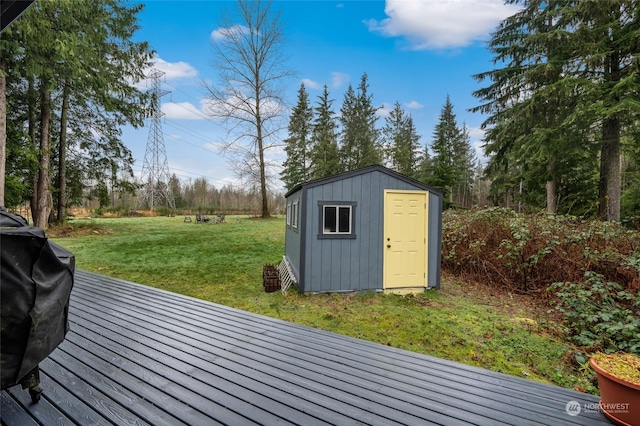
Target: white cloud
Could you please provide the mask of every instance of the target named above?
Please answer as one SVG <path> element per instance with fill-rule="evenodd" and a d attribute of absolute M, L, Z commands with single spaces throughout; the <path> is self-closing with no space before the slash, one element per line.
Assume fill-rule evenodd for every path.
<path fill-rule="evenodd" d="M 195 77 L 199 74 L 196 69 L 188 63 L 180 61 L 171 63 L 164 60 L 159 57 L 155 57 L 153 61 L 154 63 L 153 68 L 157 69 L 165 73 L 164 77 L 168 80 L 172 80 L 182 78 L 191 78 Z"/>
<path fill-rule="evenodd" d="M 390 115 L 390 113 L 394 108 L 394 106 L 390 104 L 385 102 L 381 107 L 377 109 L 376 114 L 377 116 L 382 117 L 386 117 Z"/>
<path fill-rule="evenodd" d="M 222 187 L 229 186 L 236 188 L 242 188 L 245 186 L 240 179 L 233 177 L 223 177 L 225 178 L 216 179 L 211 182 L 216 188 L 221 189 Z M 214 169 L 207 172 L 209 173 L 216 173 L 221 172 L 221 170 Z M 222 171 L 228 173 L 230 170 L 222 170 Z"/>
<path fill-rule="evenodd" d="M 330 83 L 327 85 L 332 88 L 339 88 L 345 84 L 350 81 L 350 76 L 345 73 L 335 71 L 330 73 Z M 324 84 L 312 79 L 305 78 L 301 80 L 307 88 L 314 89 L 321 89 L 324 85 Z"/>
<path fill-rule="evenodd" d="M 469 134 L 470 140 L 472 146 L 475 151 L 476 157 L 479 160 L 484 164 L 486 164 L 488 159 L 485 156 L 483 147 L 484 141 L 485 131 L 479 127 L 466 127 Z"/>
<path fill-rule="evenodd" d="M 420 109 L 424 108 L 424 105 L 423 105 L 418 102 L 414 100 L 407 103 L 405 103 L 405 106 L 410 109 Z"/>
<path fill-rule="evenodd" d="M 467 127 L 467 130 L 471 139 L 479 139 L 479 140 L 483 139 L 485 135 L 485 132 L 482 128 L 478 127 Z"/>
<path fill-rule="evenodd" d="M 388 17 L 380 21 L 372 19 L 365 21 L 371 31 L 377 32 L 390 37 L 404 37 L 409 44 L 409 48 L 414 50 L 443 49 L 464 47 L 478 40 L 487 40 L 490 34 L 501 20 L 515 13 L 519 8 L 514 5 L 505 5 L 502 0 L 386 0 L 385 12 Z"/>
<path fill-rule="evenodd" d="M 173 133 L 169 133 L 168 135 L 166 132 L 164 136 L 166 140 L 181 140 L 183 139 L 181 134 Z"/>
<path fill-rule="evenodd" d="M 487 163 L 489 159 L 485 155 L 484 149 L 483 146 L 484 143 L 481 141 L 473 141 L 472 144 L 474 151 L 475 149 L 476 159 L 486 166 Z"/>
<path fill-rule="evenodd" d="M 223 102 L 204 98 L 201 102 L 203 112 L 207 117 L 216 118 L 222 118 L 230 116 L 241 117 L 250 121 L 255 113 L 255 105 L 253 99 L 246 97 L 231 97 Z M 286 114 L 286 107 L 271 100 L 261 102 L 260 111 L 264 119 L 280 116 Z"/>
<path fill-rule="evenodd" d="M 172 102 L 162 103 L 161 109 L 162 111 L 168 119 L 202 120 L 208 117 L 198 108 L 192 104 L 188 102 L 184 102 L 176 103 Z"/>
<path fill-rule="evenodd" d="M 149 67 L 144 70 L 144 75 L 149 76 L 155 71 L 160 71 L 165 74 L 161 77 L 161 81 L 174 80 L 184 78 L 193 78 L 198 75 L 198 71 L 188 63 L 180 61 L 171 63 L 164 60 L 158 56 L 154 56 Z M 150 88 L 153 86 L 153 80 L 150 78 L 145 78 L 135 83 L 134 86 L 142 90 Z"/>
<path fill-rule="evenodd" d="M 305 78 L 303 79 L 302 80 L 303 85 L 304 84 L 306 88 L 313 89 L 319 89 L 321 88 L 321 84 L 315 81 L 310 79 Z"/>
<path fill-rule="evenodd" d="M 242 34 L 247 34 L 249 31 L 248 27 L 239 24 L 230 27 L 224 28 L 219 28 L 212 31 L 210 36 L 213 41 L 221 40 L 231 36 Z"/>
<path fill-rule="evenodd" d="M 331 87 L 336 88 L 338 88 L 350 80 L 350 78 L 348 74 L 340 72 L 332 72 L 331 75 Z"/>

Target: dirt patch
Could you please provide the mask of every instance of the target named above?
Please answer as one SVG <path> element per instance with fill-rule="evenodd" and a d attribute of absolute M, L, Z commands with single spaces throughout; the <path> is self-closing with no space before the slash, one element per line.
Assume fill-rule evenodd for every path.
<path fill-rule="evenodd" d="M 55 225 L 48 228 L 46 232 L 47 236 L 55 238 L 78 237 L 88 235 L 104 235 L 113 234 L 113 230 L 92 224 L 88 223 L 82 224 L 73 224 Z"/>
<path fill-rule="evenodd" d="M 541 297 L 535 294 L 522 294 L 510 291 L 501 286 L 493 286 L 487 283 L 481 283 L 470 280 L 461 281 L 459 277 L 443 273 L 441 287 L 441 292 L 452 295 L 465 298 L 478 305 L 484 305 L 498 308 L 501 312 L 513 318 L 533 319 L 540 323 L 541 320 L 552 321 L 556 321 L 560 318 L 553 312 L 548 312 L 551 307 L 550 300 L 546 297 Z"/>

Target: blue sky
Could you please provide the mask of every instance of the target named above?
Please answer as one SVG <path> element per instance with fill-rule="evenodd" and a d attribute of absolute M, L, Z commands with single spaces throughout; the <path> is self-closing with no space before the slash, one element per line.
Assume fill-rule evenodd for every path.
<path fill-rule="evenodd" d="M 295 106 L 298 88 L 303 81 L 314 104 L 326 83 L 337 113 L 349 83 L 356 89 L 363 73 L 367 73 L 374 105 L 380 107 L 378 126 L 384 126 L 384 117 L 397 101 L 412 116 L 422 145 L 431 144 L 433 131 L 447 95 L 451 98 L 458 121 L 468 126 L 473 144 L 478 148 L 482 137 L 480 126 L 486 117 L 466 111 L 479 103 L 471 94 L 488 83 L 477 83 L 471 75 L 493 68 L 492 57 L 486 49 L 486 43 L 498 22 L 516 11 L 512 6 L 505 6 L 501 0 L 439 0 L 331 1 L 275 0 L 274 7 L 282 11 L 283 28 L 287 41 L 284 47 L 287 67 L 296 73 L 286 84 L 287 108 Z M 206 95 L 201 82 L 215 83 L 216 73 L 211 64 L 214 58 L 212 33 L 217 30 L 221 10 L 233 8 L 234 2 L 207 0 L 148 0 L 139 16 L 140 29 L 136 34 L 136 40 L 146 40 L 156 52 L 154 67 L 166 73 L 161 87 L 170 93 L 162 97 L 163 131 L 169 169 L 184 181 L 203 177 L 218 188 L 225 184 L 241 185 L 229 160 L 216 147 L 228 137 L 224 123 L 207 117 L 203 99 Z M 136 162 L 133 171 L 140 175 L 149 132 L 147 126 L 139 129 L 124 128 L 124 142 L 132 151 Z M 272 149 L 268 156 L 278 164 L 284 160 L 282 149 Z M 276 181 L 276 190 L 283 191 Z"/>

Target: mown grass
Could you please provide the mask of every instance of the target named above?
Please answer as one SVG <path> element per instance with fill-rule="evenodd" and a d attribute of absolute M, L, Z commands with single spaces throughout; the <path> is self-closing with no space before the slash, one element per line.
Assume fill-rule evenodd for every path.
<path fill-rule="evenodd" d="M 430 291 L 414 296 L 385 295 L 372 293 L 304 295 L 291 291 L 284 297 L 280 292 L 264 293 L 262 286 L 262 268 L 265 263 L 278 263 L 284 252 L 284 219 L 257 220 L 245 217 L 227 217 L 227 223 L 219 224 L 184 223 L 182 217 L 156 217 L 152 218 L 120 218 L 79 221 L 67 227 L 48 230 L 49 237 L 75 254 L 78 268 L 132 281 L 253 312 L 400 348 L 474 365 L 518 376 L 594 392 L 590 377 L 571 364 L 573 347 L 545 329 L 540 309 L 508 294 L 486 294 L 484 287 L 460 282 L 444 276 L 441 291 Z"/>

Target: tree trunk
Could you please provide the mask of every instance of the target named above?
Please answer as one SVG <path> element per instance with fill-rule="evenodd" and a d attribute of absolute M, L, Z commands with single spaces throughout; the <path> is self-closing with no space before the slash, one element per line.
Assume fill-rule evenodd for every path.
<path fill-rule="evenodd" d="M 621 174 L 620 172 L 621 164 L 620 139 L 620 124 L 618 118 L 610 118 L 603 121 L 603 142 L 601 153 L 599 196 L 600 200 L 599 211 L 599 215 L 602 220 L 613 221 L 620 221 Z"/>
<path fill-rule="evenodd" d="M 521 179 L 519 183 L 519 187 L 518 194 L 519 194 L 518 199 L 518 205 L 517 212 L 520 213 L 521 213 L 522 209 L 522 198 L 524 183 L 523 179 Z"/>
<path fill-rule="evenodd" d="M 556 180 L 552 178 L 546 182 L 546 195 L 547 213 L 557 213 L 557 189 Z"/>
<path fill-rule="evenodd" d="M 44 80 L 41 87 L 41 106 L 40 127 L 41 131 L 40 136 L 39 161 L 39 166 L 36 197 L 36 211 L 33 212 L 34 223 L 35 227 L 46 228 L 48 224 L 49 216 L 52 206 L 52 201 L 49 189 L 50 177 L 50 143 L 51 99 L 51 94 L 48 86 L 48 82 Z"/>
<path fill-rule="evenodd" d="M 5 184 L 6 162 L 6 143 L 7 137 L 6 114 L 6 67 L 4 62 L 0 57 L 0 206 L 5 206 Z"/>
<path fill-rule="evenodd" d="M 65 83 L 63 91 L 63 101 L 60 120 L 59 155 L 58 176 L 57 213 L 56 217 L 58 222 L 64 222 L 66 214 L 66 146 L 67 126 L 69 103 L 69 88 Z"/>
<path fill-rule="evenodd" d="M 603 120 L 602 129 L 602 143 L 600 163 L 600 174 L 599 197 L 600 201 L 599 210 L 599 217 L 603 220 L 620 222 L 621 175 L 620 120 L 618 114 L 614 115 Z M 607 58 L 605 65 L 605 79 L 611 82 L 616 82 L 620 81 L 620 63 L 618 51 L 613 50 Z M 609 107 L 620 102 L 619 94 L 612 94 L 610 99 L 605 100 Z"/>
<path fill-rule="evenodd" d="M 257 130 L 258 133 L 257 142 L 259 154 L 260 179 L 261 195 L 262 202 L 261 215 L 262 218 L 270 218 L 270 213 L 268 207 L 268 198 L 266 182 L 266 175 L 264 153 L 262 137 L 262 129 L 261 123 L 259 120 Z"/>
<path fill-rule="evenodd" d="M 36 141 L 36 96 L 34 79 L 31 75 L 28 79 L 27 99 L 28 97 L 28 133 L 35 152 L 38 150 L 38 145 Z M 35 223 L 35 213 L 37 210 L 37 198 L 38 176 L 38 169 L 32 171 L 33 174 L 32 179 L 32 191 L 30 201 L 30 208 L 32 220 Z"/>

